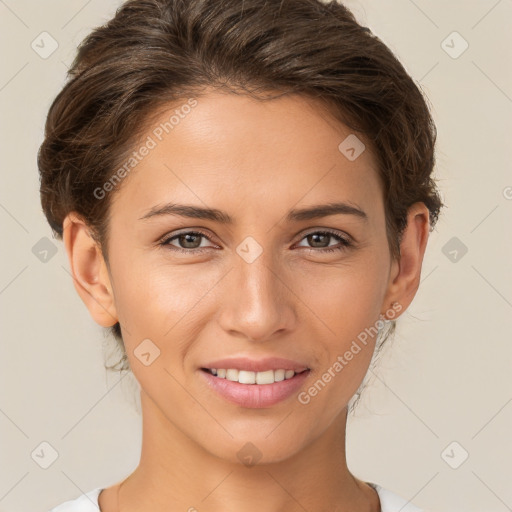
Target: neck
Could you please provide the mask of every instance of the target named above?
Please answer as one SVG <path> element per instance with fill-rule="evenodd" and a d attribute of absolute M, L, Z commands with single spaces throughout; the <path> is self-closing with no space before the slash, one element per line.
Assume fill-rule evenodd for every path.
<path fill-rule="evenodd" d="M 159 512 L 175 510 L 210 512 L 221 510 L 225 512 L 259 512 L 263 510 L 270 512 L 304 512 L 304 510 L 369 512 L 380 511 L 379 500 L 375 491 L 350 473 L 346 465 L 345 442 L 347 408 L 334 420 L 323 434 L 304 448 L 285 459 L 271 463 L 250 465 L 222 459 L 206 451 L 169 421 L 145 394 L 140 394 L 143 413 L 143 440 L 140 462 L 135 470 L 123 483 L 119 498 L 118 512 L 133 512 L 144 510 Z"/>

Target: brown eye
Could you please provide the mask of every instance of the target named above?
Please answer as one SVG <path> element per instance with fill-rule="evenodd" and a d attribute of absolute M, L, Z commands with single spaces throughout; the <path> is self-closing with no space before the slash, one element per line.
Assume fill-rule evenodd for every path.
<path fill-rule="evenodd" d="M 312 244 L 313 247 L 318 247 L 322 248 L 326 247 L 325 243 L 327 242 L 327 246 L 329 246 L 329 240 L 334 237 L 332 237 L 332 235 L 324 233 L 312 233 L 314 234 L 307 235 L 307 237 L 308 243 Z"/>
<path fill-rule="evenodd" d="M 201 252 L 213 246 L 202 246 L 201 244 L 204 239 L 209 240 L 208 236 L 201 232 L 191 231 L 177 234 L 167 238 L 159 244 L 173 250 L 184 252 Z M 176 244 L 172 244 L 173 240 L 177 242 Z"/>
<path fill-rule="evenodd" d="M 192 249 L 200 247 L 202 235 L 191 233 L 186 234 L 182 234 L 177 237 L 181 248 L 185 248 Z"/>
<path fill-rule="evenodd" d="M 329 252 L 343 250 L 352 245 L 351 241 L 333 232 L 325 231 L 317 231 L 305 235 L 302 240 L 305 240 L 312 246 L 305 249 L 319 249 L 314 252 Z M 339 246 L 334 245 L 334 246 L 329 245 L 330 239 L 337 239 Z"/>

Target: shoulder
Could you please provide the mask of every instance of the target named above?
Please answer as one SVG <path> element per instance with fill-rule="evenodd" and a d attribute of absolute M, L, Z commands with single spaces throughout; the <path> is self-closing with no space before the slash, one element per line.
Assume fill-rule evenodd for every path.
<path fill-rule="evenodd" d="M 67 501 L 51 509 L 49 512 L 99 512 L 98 497 L 103 488 L 97 488 L 82 495 L 75 499 Z"/>
<path fill-rule="evenodd" d="M 381 512 L 427 512 L 415 506 L 404 498 L 385 488 L 377 484 L 370 482 L 366 482 L 370 485 L 377 491 L 381 505 Z M 67 501 L 53 508 L 49 512 L 99 512 L 98 497 L 103 488 L 97 488 L 87 493 L 82 495 L 75 499 Z"/>
<path fill-rule="evenodd" d="M 381 504 L 381 512 L 428 512 L 419 508 L 404 498 L 387 489 L 386 489 L 379 485 L 371 482 L 366 482 L 377 491 Z"/>

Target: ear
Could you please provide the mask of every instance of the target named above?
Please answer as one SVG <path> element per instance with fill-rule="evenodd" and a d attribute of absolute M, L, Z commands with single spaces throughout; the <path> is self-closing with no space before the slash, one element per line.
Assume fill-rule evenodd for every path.
<path fill-rule="evenodd" d="M 429 211 L 423 202 L 416 202 L 408 209 L 407 226 L 404 231 L 400 245 L 400 259 L 393 261 L 386 295 L 382 306 L 389 312 L 390 305 L 398 301 L 398 305 L 394 312 L 399 313 L 405 311 L 412 301 L 419 286 L 423 259 L 428 239 L 430 228 Z M 400 314 L 393 315 L 391 319 L 396 319 Z M 386 316 L 385 312 L 381 313 Z"/>
<path fill-rule="evenodd" d="M 75 288 L 88 309 L 95 322 L 104 327 L 109 327 L 115 324 L 118 320 L 109 273 L 100 248 L 96 242 L 91 236 L 88 226 L 75 212 L 71 212 L 65 219 L 63 225 L 63 239 L 69 262 Z"/>

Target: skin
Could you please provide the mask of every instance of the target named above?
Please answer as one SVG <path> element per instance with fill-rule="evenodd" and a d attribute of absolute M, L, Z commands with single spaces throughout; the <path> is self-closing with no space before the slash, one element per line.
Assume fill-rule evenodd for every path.
<path fill-rule="evenodd" d="M 101 511 L 220 511 L 380 511 L 377 492 L 351 474 L 346 464 L 345 437 L 348 404 L 367 372 L 376 340 L 370 337 L 366 346 L 306 405 L 299 403 L 296 394 L 272 407 L 261 409 L 244 408 L 225 400 L 207 387 L 198 368 L 217 358 L 243 355 L 254 358 L 277 356 L 305 362 L 312 370 L 301 390 L 306 390 L 347 350 L 360 332 L 376 323 L 397 300 L 404 312 L 417 292 L 429 230 L 428 208 L 421 202 L 410 206 L 399 262 L 391 259 L 385 230 L 383 194 L 370 146 L 354 161 L 349 161 L 337 147 L 352 132 L 330 118 L 320 104 L 300 96 L 288 96 L 265 102 L 246 97 L 211 91 L 197 98 L 199 104 L 125 177 L 112 205 L 109 267 L 84 223 L 74 212 L 65 219 L 64 241 L 77 291 L 97 323 L 105 328 L 120 320 L 129 361 L 141 388 L 143 436 L 140 464 L 122 484 L 119 506 L 116 500 L 119 483 L 102 491 L 99 498 Z M 168 215 L 139 220 L 150 208 L 170 202 L 225 210 L 236 222 L 231 226 L 209 220 Z M 350 202 L 366 212 L 367 222 L 353 215 L 341 214 L 310 220 L 286 222 L 288 210 L 336 201 Z M 199 238 L 194 246 L 176 238 L 166 246 L 158 246 L 158 240 L 185 228 L 204 230 L 209 238 Z M 341 246 L 335 237 L 312 240 L 305 235 L 327 229 L 352 238 L 355 246 L 330 253 L 324 248 Z M 160 356 L 147 367 L 133 354 L 138 345 L 147 337 L 160 349 Z M 256 239 L 264 252 L 250 264 L 235 251 L 248 235 Z M 261 459 L 255 466 L 244 466 L 236 454 L 249 440 L 261 451 Z M 174 104 L 154 124 L 168 120 Z M 175 253 L 171 247 L 182 248 L 190 253 Z M 199 244 L 207 250 L 196 252 Z"/>

